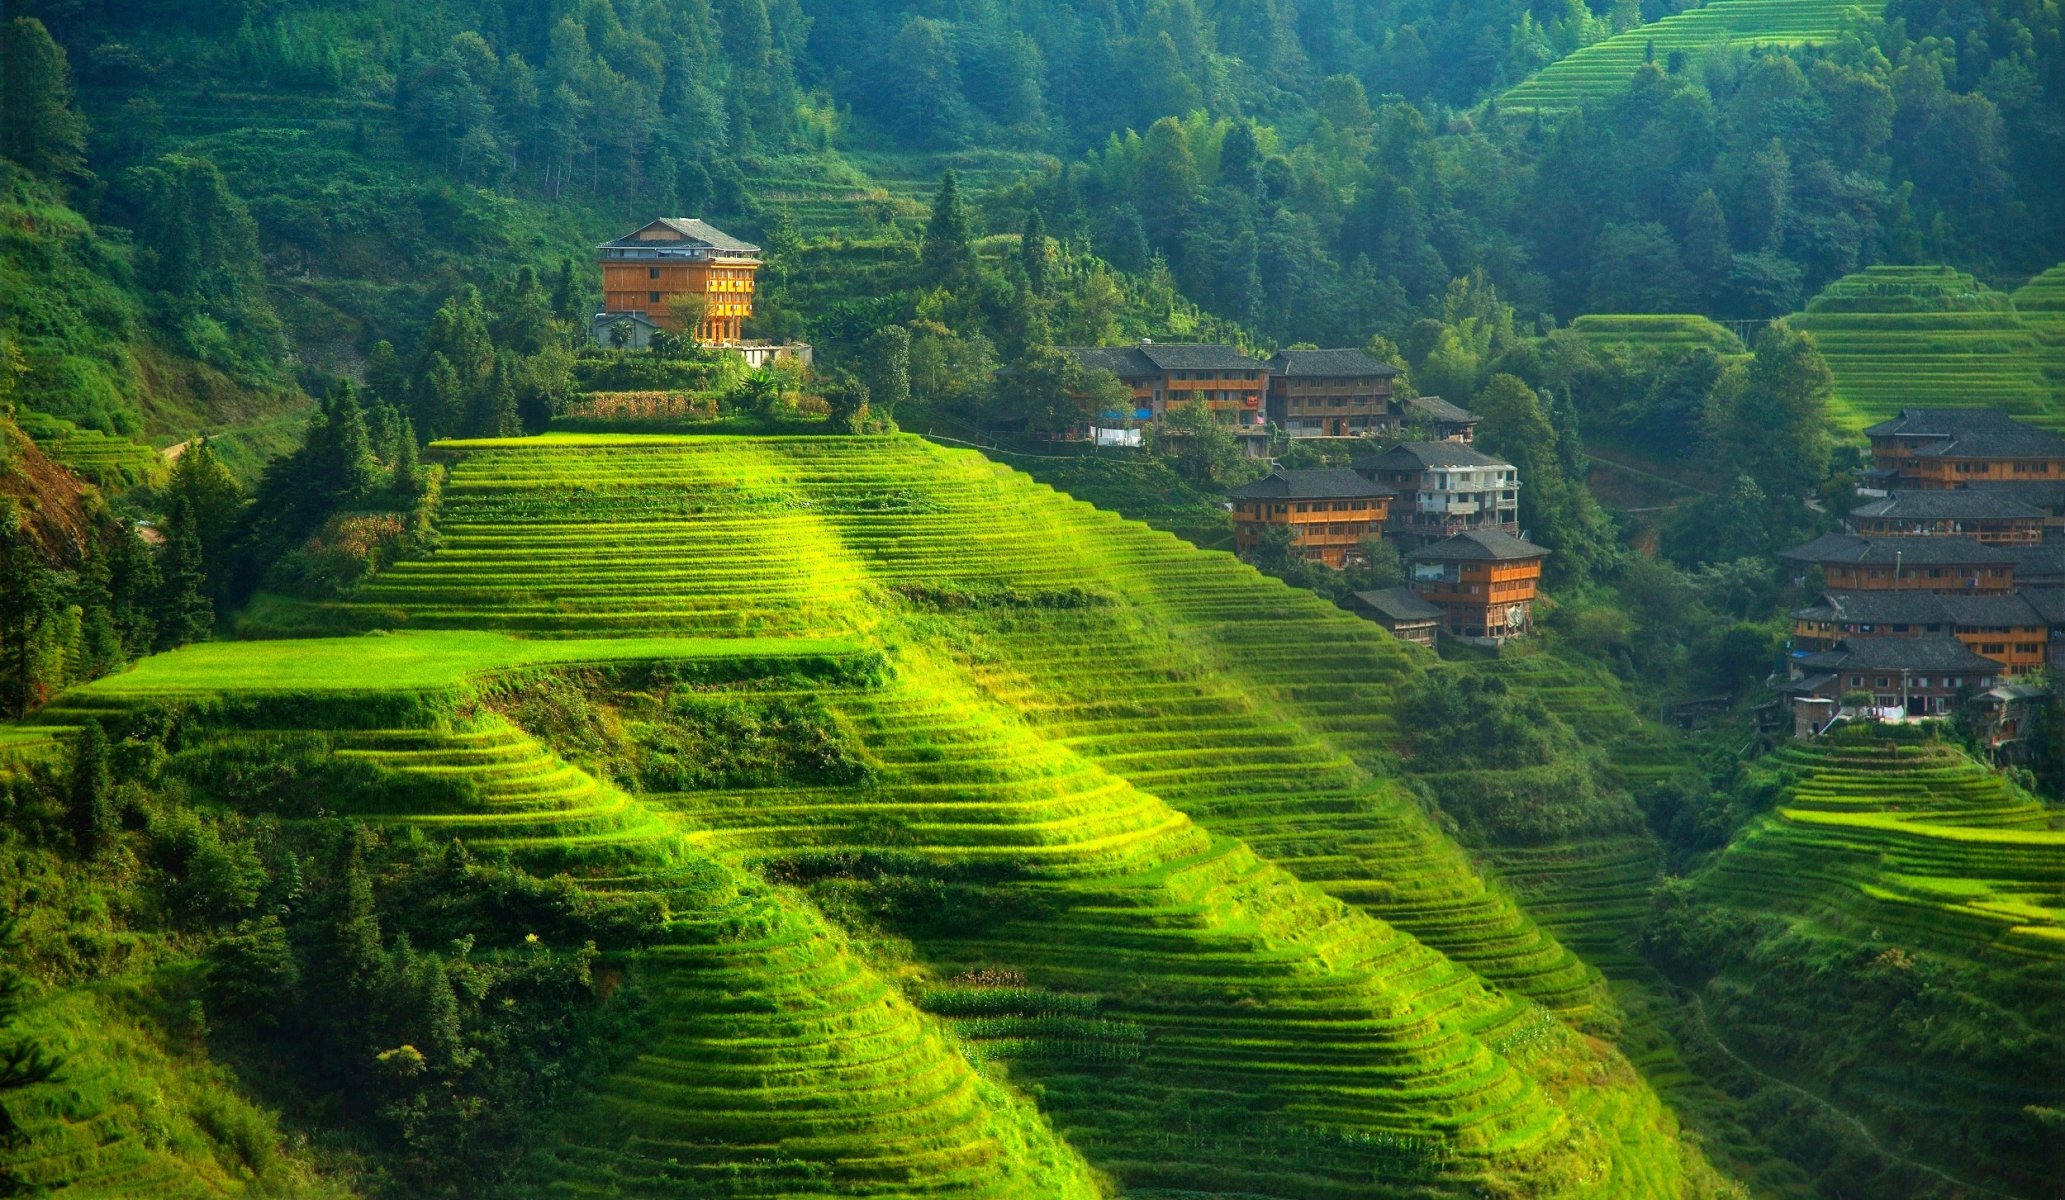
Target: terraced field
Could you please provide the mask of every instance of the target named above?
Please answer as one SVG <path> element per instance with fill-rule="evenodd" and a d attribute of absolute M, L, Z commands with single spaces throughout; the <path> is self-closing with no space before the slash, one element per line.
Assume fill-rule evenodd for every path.
<path fill-rule="evenodd" d="M 70 421 L 40 413 L 25 411 L 17 414 L 17 423 L 46 455 L 102 486 L 127 487 L 154 481 L 163 476 L 167 465 L 161 455 L 150 447 L 97 429 L 81 428 Z"/>
<path fill-rule="evenodd" d="M 2065 429 L 2065 341 L 2055 320 L 2025 318 L 2011 298 L 1947 267 L 1880 266 L 1845 277 L 1821 292 L 1790 323 L 1811 334 L 1835 376 L 1835 415 L 1840 423 L 1853 430 L 1894 415 L 1904 405 L 2003 407 L 2036 425 Z M 2040 303 L 2047 285 L 2032 283 L 2031 298 Z"/>
<path fill-rule="evenodd" d="M 2065 834 L 2055 813 L 1950 746 L 1833 739 L 1779 750 L 1770 763 L 1790 783 L 1778 809 L 1730 847 L 1705 884 L 1715 895 L 1747 911 L 1778 911 L 1849 927 L 1898 930 L 1902 942 L 1954 955 L 2065 958 Z"/>
<path fill-rule="evenodd" d="M 1646 60 L 1666 65 L 1674 52 L 1692 59 L 1705 52 L 1729 46 L 1801 47 L 1829 40 L 1839 32 L 1845 13 L 1857 5 L 1845 0 L 1711 0 L 1707 4 L 1650 24 L 1636 27 L 1586 47 L 1546 67 L 1500 96 L 1500 106 L 1513 111 L 1566 111 L 1609 99 L 1623 89 Z"/>
<path fill-rule="evenodd" d="M 1587 314 L 1574 319 L 1570 327 L 1595 346 L 1619 346 L 1637 350 L 1684 350 L 1703 347 L 1724 355 L 1738 355 L 1746 352 L 1741 340 L 1727 328 L 1705 317 L 1694 314 Z"/>
<path fill-rule="evenodd" d="M 542 857 L 551 842 L 657 845 L 676 835 L 729 870 L 808 882 L 811 896 L 841 912 L 863 902 L 879 854 L 945 890 L 892 928 L 910 958 L 894 974 L 980 1058 L 1032 1092 L 1071 1146 L 1128 1188 L 1309 1197 L 1408 1194 L 1460 1186 L 1599 1196 L 1683 1194 L 1707 1169 L 1673 1139 L 1674 1122 L 1624 1062 L 1569 1027 L 1614 1021 L 1596 974 L 1521 913 L 1381 770 L 1392 735 L 1390 693 L 1428 665 L 1417 650 L 1239 564 L 1073 501 L 987 460 L 909 439 L 567 437 L 452 444 L 438 555 L 385 572 L 343 603 L 264 605 L 268 633 L 348 628 L 497 629 L 601 641 L 667 635 L 846 638 L 880 649 L 888 668 L 877 683 L 810 687 L 866 760 L 865 778 L 835 785 L 787 781 L 628 798 L 503 727 L 469 728 L 497 771 L 532 781 L 502 804 L 419 816 L 444 832 Z M 451 752 L 379 733 L 341 749 L 369 756 Z"/>

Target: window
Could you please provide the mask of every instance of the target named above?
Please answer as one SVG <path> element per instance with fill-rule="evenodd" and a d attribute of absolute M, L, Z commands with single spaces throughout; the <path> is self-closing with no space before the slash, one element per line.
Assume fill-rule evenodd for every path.
<path fill-rule="evenodd" d="M 649 302 L 654 303 L 658 303 L 661 299 L 661 293 L 658 291 L 653 291 L 649 293 Z"/>
<path fill-rule="evenodd" d="M 1875 686 L 1879 688 L 1884 688 L 1890 685 L 1887 677 L 1882 676 L 1875 679 Z"/>
<path fill-rule="evenodd" d="M 1849 679 L 1850 686 L 1855 687 L 1861 687 L 1863 683 L 1863 677 L 1859 675 L 1852 675 Z"/>
<path fill-rule="evenodd" d="M 657 267 L 650 267 L 649 270 L 648 278 L 652 280 L 656 280 L 660 278 L 660 269 Z"/>

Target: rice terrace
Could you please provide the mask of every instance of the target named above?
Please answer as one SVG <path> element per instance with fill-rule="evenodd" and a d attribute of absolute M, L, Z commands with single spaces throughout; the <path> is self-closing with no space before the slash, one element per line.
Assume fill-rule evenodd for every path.
<path fill-rule="evenodd" d="M 836 0 L 15 0 L 0 17 L 0 1197 L 133 1200 L 2065 1200 L 2065 189 L 2065 15 L 2056 4 L 1822 0 L 1132 2 Z"/>

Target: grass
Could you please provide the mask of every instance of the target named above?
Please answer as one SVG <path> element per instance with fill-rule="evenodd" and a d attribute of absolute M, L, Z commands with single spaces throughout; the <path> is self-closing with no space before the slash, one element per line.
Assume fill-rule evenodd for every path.
<path fill-rule="evenodd" d="M 83 428 L 67 420 L 35 412 L 22 411 L 16 421 L 45 454 L 102 487 L 125 488 L 161 481 L 168 470 L 164 458 L 149 446 L 93 428 Z"/>
<path fill-rule="evenodd" d="M 1703 347 L 1724 355 L 1739 355 L 1746 352 L 1741 340 L 1726 328 L 1705 317 L 1693 314 L 1588 314 L 1576 318 L 1570 327 L 1596 347 L 1617 346 L 1637 350 L 1676 351 Z"/>
<path fill-rule="evenodd" d="M 1846 13 L 1854 6 L 1849 0 L 1713 0 L 1704 5 L 1649 24 L 1640 25 L 1572 53 L 1505 92 L 1498 101 L 1503 109 L 1522 112 L 1562 112 L 1610 99 L 1622 91 L 1646 60 L 1666 66 L 1675 52 L 1694 58 L 1703 53 L 1732 46 L 1793 47 L 1831 40 L 1840 30 Z"/>
<path fill-rule="evenodd" d="M 1879 266 L 1837 280 L 1790 321 L 1812 336 L 1835 376 L 1834 417 L 1852 431 L 1918 404 L 2001 407 L 2038 426 L 2065 429 L 2065 332 L 2055 318 L 2026 316 L 2012 298 L 1948 267 Z M 2033 281 L 2027 296 L 2040 306 L 2049 285 Z"/>

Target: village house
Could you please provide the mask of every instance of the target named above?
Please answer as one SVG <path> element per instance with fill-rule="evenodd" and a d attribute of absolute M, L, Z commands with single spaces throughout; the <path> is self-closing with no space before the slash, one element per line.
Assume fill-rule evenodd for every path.
<path fill-rule="evenodd" d="M 1956 638 L 1941 633 L 1914 638 L 1848 638 L 1830 649 L 1793 660 L 1786 692 L 1793 698 L 1797 715 L 1803 702 L 1818 721 L 1823 713 L 1831 717 L 1846 695 L 1867 693 L 1870 708 L 1911 717 L 1944 715 L 1954 711 L 1962 700 L 1996 686 L 2001 668 L 1994 661 L 1974 653 Z"/>
<path fill-rule="evenodd" d="M 1498 529 L 1486 528 L 1464 533 L 1410 552 L 1410 586 L 1416 595 L 1443 611 L 1443 628 L 1456 637 L 1496 643 L 1530 632 L 1543 563 L 1550 551 Z"/>
<path fill-rule="evenodd" d="M 2016 587 L 2028 589 L 2044 589 L 2065 588 L 2065 539 L 2051 538 L 2035 545 L 2005 547 L 2014 557 Z"/>
<path fill-rule="evenodd" d="M 2030 684 L 2003 684 L 1972 698 L 1969 709 L 1976 721 L 1982 739 L 1996 764 L 2005 765 L 2028 762 L 2036 748 L 2035 733 L 2042 728 L 2040 711 L 2047 697 L 2047 688 Z"/>
<path fill-rule="evenodd" d="M 1852 509 L 1846 523 L 1851 532 L 1862 537 L 1914 536 L 1964 536 L 1991 545 L 2034 544 L 2042 540 L 2046 514 L 1994 489 L 1967 488 L 1950 490 L 1900 490 Z"/>
<path fill-rule="evenodd" d="M 756 277 L 760 264 L 760 247 L 733 237 L 700 220 L 691 218 L 661 218 L 597 248 L 603 279 L 604 305 L 594 324 L 598 343 L 607 345 L 608 327 L 628 313 L 655 328 L 683 334 L 682 313 L 700 309 L 700 322 L 692 335 L 704 345 L 733 346 L 743 343 L 743 325 L 753 314 Z"/>
<path fill-rule="evenodd" d="M 1278 470 L 1263 479 L 1231 490 L 1237 552 L 1250 557 L 1274 528 L 1289 529 L 1291 549 L 1303 557 L 1337 568 L 1364 561 L 1364 543 L 1381 537 L 1391 501 L 1391 492 L 1348 469 Z"/>
<path fill-rule="evenodd" d="M 1976 482 L 1959 491 L 1971 494 L 1986 494 L 1997 495 L 2040 512 L 2043 516 L 2043 531 L 2046 538 L 2065 539 L 2065 477 L 2055 481 L 2014 482 L 1998 483 Z"/>
<path fill-rule="evenodd" d="M 1833 592 L 1822 595 L 1814 605 L 1792 612 L 1794 654 L 1815 654 L 1862 638 L 1953 636 L 1972 651 L 1995 662 L 2009 678 L 2041 671 L 2049 660 L 2053 631 L 2065 631 L 2065 591 L 1995 595 L 1944 594 L 1916 591 L 1883 591 L 1875 592 Z"/>
<path fill-rule="evenodd" d="M 1282 350 L 1269 360 L 1267 418 L 1291 438 L 1350 437 L 1369 436 L 1396 428 L 1396 417 L 1390 401 L 1397 370 L 1356 349 Z"/>
<path fill-rule="evenodd" d="M 1518 535 L 1518 475 L 1515 466 L 1458 441 L 1408 442 L 1355 461 L 1354 470 L 1396 494 L 1391 511 L 1390 530 L 1414 542 L 1434 541 L 1473 531 L 1496 530 L 1511 535 Z"/>
<path fill-rule="evenodd" d="M 1889 489 L 1954 489 L 1979 483 L 2056 481 L 2065 478 L 2065 437 L 2017 422 L 2004 410 L 1985 408 L 1902 410 L 1897 417 L 1872 425 L 1866 430 L 1875 463 L 1866 483 Z"/>
<path fill-rule="evenodd" d="M 1827 590 L 1845 592 L 1902 589 L 1941 592 L 2004 593 L 2015 590 L 2017 548 L 1985 545 L 1965 536 L 1912 536 L 1867 538 L 1851 534 L 1828 534 L 1782 552 L 1779 557 L 1802 575 L 1810 566 L 1822 569 Z"/>
<path fill-rule="evenodd" d="M 1401 640 L 1432 647 L 1445 612 L 1405 587 L 1355 592 L 1341 603 L 1343 607 L 1374 622 Z"/>
<path fill-rule="evenodd" d="M 1474 443 L 1475 431 L 1481 419 L 1476 415 L 1436 396 L 1417 396 L 1393 402 L 1394 421 L 1398 428 L 1423 430 L 1435 440 L 1453 441 L 1468 444 Z"/>
<path fill-rule="evenodd" d="M 1086 371 L 1109 370 L 1131 389 L 1133 400 L 1132 420 L 1157 423 L 1171 411 L 1193 404 L 1204 406 L 1218 423 L 1235 427 L 1235 431 L 1260 435 L 1265 421 L 1265 398 L 1268 388 L 1268 364 L 1225 345 L 1158 343 L 1144 340 L 1134 345 L 1115 347 L 1061 347 Z M 1099 414 L 1101 420 L 1128 414 Z"/>

